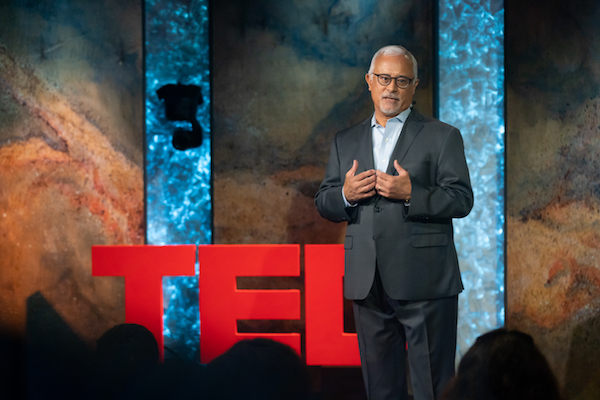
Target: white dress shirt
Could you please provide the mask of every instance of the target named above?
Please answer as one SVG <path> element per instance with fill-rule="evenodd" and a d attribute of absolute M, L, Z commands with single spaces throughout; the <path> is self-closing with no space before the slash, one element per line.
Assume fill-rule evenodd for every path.
<path fill-rule="evenodd" d="M 372 135 L 374 164 L 374 168 L 380 171 L 386 172 L 389 164 L 394 162 L 390 158 L 400 136 L 403 126 L 411 111 L 411 106 L 398 115 L 387 120 L 385 127 L 376 122 L 375 112 L 371 119 Z M 357 204 L 351 204 L 347 201 L 342 187 L 342 196 L 346 207 L 352 207 Z"/>
<path fill-rule="evenodd" d="M 385 127 L 381 126 L 376 120 L 374 113 L 371 120 L 374 163 L 375 169 L 384 172 L 386 172 L 389 165 L 394 162 L 390 158 L 399 138 L 402 129 L 405 121 L 410 113 L 411 109 L 410 107 L 398 115 L 387 120 Z"/>

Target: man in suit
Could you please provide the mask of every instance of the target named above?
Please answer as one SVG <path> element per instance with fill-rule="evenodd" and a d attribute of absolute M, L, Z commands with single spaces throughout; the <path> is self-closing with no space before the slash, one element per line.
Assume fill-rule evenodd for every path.
<path fill-rule="evenodd" d="M 463 289 L 453 237 L 452 219 L 466 216 L 473 206 L 473 195 L 460 132 L 453 127 L 422 115 L 412 107 L 412 100 L 419 81 L 417 63 L 413 55 L 401 46 L 386 46 L 375 53 L 366 78 L 376 112 L 368 120 L 338 133 L 333 141 L 324 179 L 315 197 L 316 206 L 323 217 L 334 222 L 346 221 L 344 294 L 346 298 L 354 300 L 354 311 L 366 391 L 370 400 L 407 399 L 406 360 L 407 356 L 415 400 L 439 398 L 446 383 L 454 374 L 456 343 L 458 293 Z"/>

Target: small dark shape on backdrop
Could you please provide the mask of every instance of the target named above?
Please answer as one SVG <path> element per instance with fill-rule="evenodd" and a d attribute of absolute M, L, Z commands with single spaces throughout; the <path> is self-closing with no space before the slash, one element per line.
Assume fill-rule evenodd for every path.
<path fill-rule="evenodd" d="M 197 107 L 203 102 L 200 87 L 194 85 L 168 84 L 158 89 L 157 92 L 159 99 L 164 100 L 166 118 L 170 121 L 187 121 L 191 123 L 192 131 L 182 128 L 177 128 L 173 134 L 172 145 L 178 150 L 186 150 L 192 148 L 198 147 L 202 144 L 203 136 L 203 131 L 196 117 Z"/>

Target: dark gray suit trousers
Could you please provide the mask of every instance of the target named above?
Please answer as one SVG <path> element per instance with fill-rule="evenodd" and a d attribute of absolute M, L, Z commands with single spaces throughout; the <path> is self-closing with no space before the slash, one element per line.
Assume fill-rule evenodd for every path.
<path fill-rule="evenodd" d="M 377 271 L 372 288 L 365 300 L 354 300 L 355 321 L 361 356 L 362 375 L 369 400 L 405 400 L 408 396 L 406 360 L 407 356 L 406 348 L 408 343 L 408 360 L 414 400 L 439 399 L 446 384 L 455 375 L 455 354 L 458 299 L 457 295 L 439 299 L 412 301 L 390 299 L 385 292 Z"/>

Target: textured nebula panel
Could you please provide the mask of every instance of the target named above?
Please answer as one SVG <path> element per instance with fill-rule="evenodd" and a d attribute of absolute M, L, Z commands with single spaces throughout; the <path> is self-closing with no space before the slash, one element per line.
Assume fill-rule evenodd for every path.
<path fill-rule="evenodd" d="M 413 52 L 422 66 L 420 73 L 421 83 L 416 97 L 417 105 L 425 114 L 431 114 L 431 68 L 432 64 L 431 7 L 427 2 L 409 1 L 355 1 L 311 0 L 299 2 L 268 0 L 253 1 L 226 0 L 212 3 L 213 141 L 214 243 L 339 243 L 344 228 L 343 224 L 328 223 L 319 216 L 313 204 L 313 197 L 323 176 L 331 141 L 336 132 L 368 118 L 374 112 L 364 76 L 374 52 L 385 44 L 402 44 Z"/>
<path fill-rule="evenodd" d="M 506 7 L 510 27 L 506 35 L 508 97 L 507 120 L 507 211 L 507 293 L 507 325 L 531 333 L 546 355 L 570 399 L 596 399 L 600 390 L 600 226 L 600 24 L 600 2 L 547 2 L 538 0 L 526 2 L 509 0 Z"/>
<path fill-rule="evenodd" d="M 478 336 L 504 324 L 504 135 L 505 131 L 504 114 L 504 12 L 502 0 L 473 1 L 451 0 L 441 0 L 439 4 L 439 119 L 460 128 L 465 144 L 465 150 L 474 192 L 474 208 L 467 218 L 455 220 L 455 237 L 465 291 L 459 297 L 458 358 L 462 357 Z"/>
<path fill-rule="evenodd" d="M 386 44 L 400 44 L 412 50 L 423 66 L 420 72 L 421 83 L 416 97 L 417 105 L 425 114 L 431 114 L 431 67 L 432 63 L 431 4 L 417 1 L 353 1 L 349 2 L 313 0 L 294 2 L 262 0 L 249 3 L 241 0 L 226 0 L 212 3 L 212 10 L 213 140 L 214 243 L 227 244 L 341 243 L 345 226 L 325 221 L 316 211 L 313 198 L 323 177 L 331 141 L 335 133 L 372 116 L 373 108 L 364 77 L 374 52 Z M 252 332 L 304 332 L 304 320 L 298 321 L 239 321 L 239 330 Z M 238 283 L 245 288 L 282 288 L 303 289 L 303 277 L 282 279 L 259 279 L 245 278 Z"/>
<path fill-rule="evenodd" d="M 317 213 L 313 198 L 323 177 L 331 142 L 336 132 L 369 118 L 374 110 L 364 77 L 374 52 L 385 44 L 402 44 L 413 52 L 421 65 L 419 75 L 421 82 L 415 99 L 420 110 L 427 115 L 432 114 L 432 74 L 433 56 L 431 3 L 412 0 L 371 0 L 353 1 L 319 0 L 294 1 L 260 0 L 251 2 L 240 0 L 224 0 L 211 2 L 211 30 L 213 117 L 213 184 L 214 242 L 221 244 L 341 243 L 345 226 L 326 221 Z M 321 385 L 324 398 L 359 398 L 363 389 L 359 371 L 352 369 L 323 369 Z M 238 329 L 248 332 L 304 332 L 304 319 L 297 321 L 239 321 Z M 303 276 L 296 278 L 244 278 L 237 281 L 242 288 L 281 288 L 304 289 Z M 353 329 L 351 305 L 346 311 L 348 329 Z"/>
<path fill-rule="evenodd" d="M 147 0 L 145 4 L 146 36 L 146 126 L 147 148 L 146 152 L 147 202 L 147 242 L 154 245 L 175 244 L 210 244 L 212 235 L 210 182 L 211 174 L 209 55 L 207 0 L 178 1 L 162 0 Z M 165 356 L 199 360 L 199 335 L 198 276 L 193 277 L 176 277 L 163 279 Z M 194 85 L 200 87 L 202 102 L 197 108 L 197 119 L 203 131 L 203 142 L 201 146 L 183 151 L 177 150 L 172 146 L 172 135 L 177 128 L 191 130 L 191 122 L 166 120 L 164 101 L 159 100 L 157 89 L 170 84 Z"/>
<path fill-rule="evenodd" d="M 106 1 L 63 0 L 50 2 L 2 1 L 0 7 L 0 158 L 0 329 L 22 333 L 25 327 L 27 299 L 39 292 L 73 332 L 91 344 L 108 328 L 124 321 L 124 291 L 122 278 L 92 278 L 91 273 L 91 246 L 99 244 L 140 244 L 144 242 L 143 209 L 143 75 L 142 71 L 141 10 L 139 1 Z M 55 334 L 48 325 L 46 335 Z"/>

